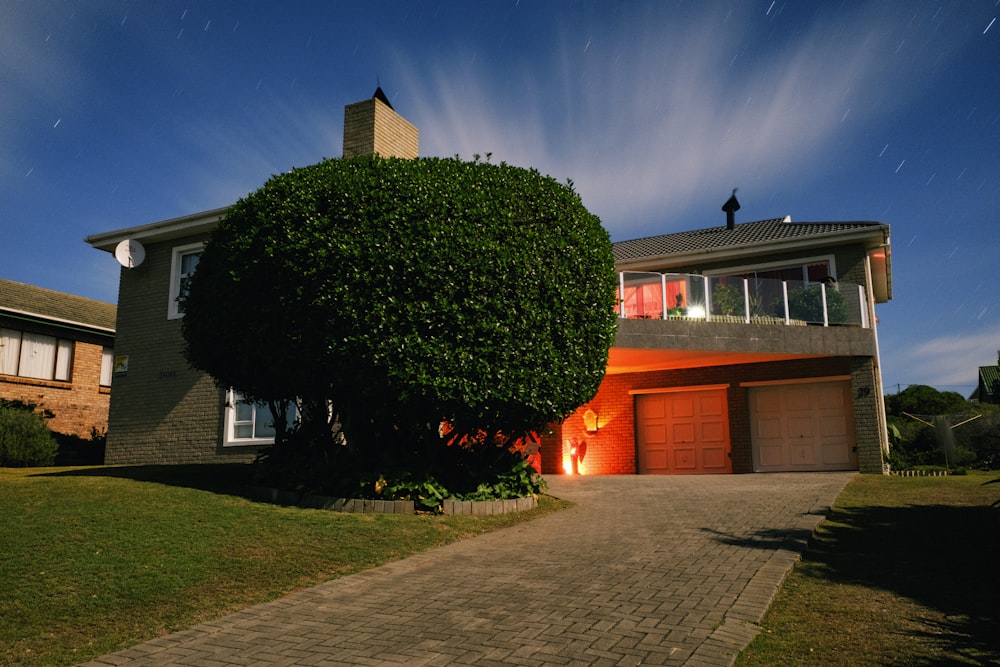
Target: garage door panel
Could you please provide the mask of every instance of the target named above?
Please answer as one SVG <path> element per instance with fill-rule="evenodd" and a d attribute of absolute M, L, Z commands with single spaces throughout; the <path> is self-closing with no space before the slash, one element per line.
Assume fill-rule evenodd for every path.
<path fill-rule="evenodd" d="M 761 438 L 767 439 L 774 438 L 783 438 L 784 434 L 783 429 L 784 425 L 780 417 L 759 417 L 757 430 Z"/>
<path fill-rule="evenodd" d="M 704 443 L 718 443 L 724 441 L 726 432 L 725 423 L 718 421 L 701 422 L 700 429 L 700 440 Z"/>
<path fill-rule="evenodd" d="M 858 466 L 854 437 L 853 408 L 850 399 L 850 384 L 846 380 L 749 388 L 749 398 L 754 469 L 761 472 L 789 470 L 856 470 Z"/>
<path fill-rule="evenodd" d="M 783 409 L 786 411 L 809 411 L 812 409 L 813 393 L 806 391 L 792 391 L 785 394 L 783 402 Z"/>
<path fill-rule="evenodd" d="M 728 472 L 728 465 L 729 459 L 728 450 L 724 447 L 705 447 L 702 451 L 703 467 L 706 471 L 719 472 Z"/>
<path fill-rule="evenodd" d="M 695 390 L 642 395 L 636 397 L 638 468 L 640 473 L 684 473 L 731 472 L 731 462 L 728 429 L 728 410 L 724 390 Z M 657 415 L 665 415 L 662 420 Z"/>
<path fill-rule="evenodd" d="M 676 423 L 672 425 L 672 441 L 675 443 L 690 443 L 696 441 L 695 432 L 695 424 L 688 422 L 686 423 Z"/>
<path fill-rule="evenodd" d="M 684 398 L 675 396 L 672 400 L 668 401 L 669 406 L 668 411 L 672 419 L 690 419 L 695 413 L 694 401 L 689 398 Z"/>

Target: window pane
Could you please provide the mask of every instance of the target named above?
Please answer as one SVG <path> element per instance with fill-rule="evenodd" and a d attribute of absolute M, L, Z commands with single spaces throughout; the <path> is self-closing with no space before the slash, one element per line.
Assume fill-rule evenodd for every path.
<path fill-rule="evenodd" d="M 188 253 L 181 256 L 181 269 L 180 273 L 184 276 L 190 276 L 195 270 L 200 259 L 200 252 L 193 253 Z"/>
<path fill-rule="evenodd" d="M 54 379 L 62 381 L 70 381 L 72 374 L 73 353 L 74 345 L 72 341 L 59 339 L 57 346 L 55 373 Z"/>
<path fill-rule="evenodd" d="M 100 386 L 110 386 L 111 384 L 113 373 L 114 353 L 112 348 L 104 347 L 102 353 L 102 361 L 100 379 Z"/>
<path fill-rule="evenodd" d="M 273 438 L 275 435 L 275 430 L 273 426 L 273 417 L 268 406 L 259 404 L 255 408 L 254 414 L 255 418 L 254 429 L 254 437 L 259 438 Z"/>
<path fill-rule="evenodd" d="M 9 329 L 0 329 L 0 374 L 16 375 L 18 371 L 18 361 L 20 353 L 21 332 Z"/>
<path fill-rule="evenodd" d="M 246 423 L 252 425 L 253 419 L 253 406 L 243 401 L 241 397 L 238 394 L 234 395 L 235 405 L 235 421 L 239 423 Z"/>
<path fill-rule="evenodd" d="M 54 376 L 56 353 L 56 337 L 25 333 L 22 338 L 21 351 L 19 362 L 19 376 L 51 380 Z"/>
<path fill-rule="evenodd" d="M 237 439 L 248 439 L 252 437 L 252 431 L 253 427 L 252 424 L 236 424 L 234 427 L 234 437 Z"/>

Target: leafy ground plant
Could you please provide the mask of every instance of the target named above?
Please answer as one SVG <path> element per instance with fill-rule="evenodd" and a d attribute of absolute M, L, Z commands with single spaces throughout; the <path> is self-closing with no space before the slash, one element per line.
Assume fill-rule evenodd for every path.
<path fill-rule="evenodd" d="M 847 485 L 799 564 L 787 578 L 764 619 L 763 631 L 738 658 L 737 667 L 764 665 L 1000 665 L 1000 569 L 996 566 L 1000 543 L 1000 473 L 975 473 L 964 476 L 912 478 L 858 476 Z"/>
<path fill-rule="evenodd" d="M 237 493 L 250 478 L 248 466 L 200 466 L 0 470 L 0 582 L 0 664 L 13 666 L 70 665 L 282 595 L 290 591 L 365 569 L 472 535 L 537 517 L 567 504 L 542 496 L 539 510 L 501 516 L 357 515 L 253 503 Z"/>

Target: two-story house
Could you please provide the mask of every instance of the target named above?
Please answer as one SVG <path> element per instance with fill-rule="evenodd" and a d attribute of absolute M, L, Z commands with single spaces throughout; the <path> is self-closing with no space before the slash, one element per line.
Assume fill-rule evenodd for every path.
<path fill-rule="evenodd" d="M 54 415 L 48 423 L 52 431 L 88 438 L 94 432 L 103 433 L 107 428 L 116 316 L 116 307 L 112 304 L 0 278 L 0 399 L 33 405 Z"/>
<path fill-rule="evenodd" d="M 873 304 L 891 298 L 888 225 L 876 223 L 793 223 L 786 219 L 736 224 L 731 205 L 726 226 L 616 243 L 621 316 L 605 379 L 595 399 L 542 436 L 542 471 L 608 474 L 854 469 L 881 473 L 886 440 Z M 144 262 L 122 269 L 116 353 L 121 361 L 111 405 L 106 461 L 110 463 L 169 463 L 249 460 L 273 438 L 266 411 L 240 401 L 240 397 L 216 387 L 210 377 L 189 368 L 184 358 L 177 298 L 211 231 L 226 212 L 225 208 L 88 237 L 89 244 L 111 253 L 128 241 L 144 247 Z M 344 156 L 372 153 L 411 158 L 417 155 L 417 132 L 377 90 L 374 98 L 345 107 Z"/>

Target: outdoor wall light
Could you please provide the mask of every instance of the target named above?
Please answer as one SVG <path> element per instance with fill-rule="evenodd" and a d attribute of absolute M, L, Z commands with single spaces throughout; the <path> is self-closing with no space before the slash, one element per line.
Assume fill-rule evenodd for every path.
<path fill-rule="evenodd" d="M 598 431 L 598 415 L 593 410 L 589 409 L 583 414 L 584 429 L 588 435 L 595 435 Z"/>

